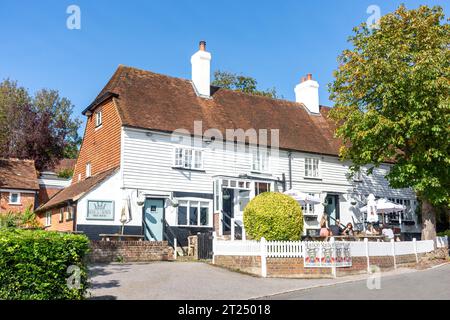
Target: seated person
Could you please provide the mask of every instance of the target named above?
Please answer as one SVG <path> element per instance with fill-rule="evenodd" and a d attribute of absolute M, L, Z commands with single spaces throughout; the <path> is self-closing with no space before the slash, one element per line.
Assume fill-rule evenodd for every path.
<path fill-rule="evenodd" d="M 384 227 L 382 230 L 382 236 L 383 234 L 386 238 L 390 239 L 394 239 L 394 234 L 393 230 L 387 227 Z"/>
<path fill-rule="evenodd" d="M 341 235 L 341 230 L 342 232 L 340 225 L 340 220 L 338 219 L 336 219 L 336 223 L 335 225 L 331 225 L 330 227 L 331 235 L 333 236 L 337 236 Z"/>
<path fill-rule="evenodd" d="M 354 236 L 354 232 L 352 223 L 348 223 L 342 233 L 345 235 L 350 236 Z"/>
<path fill-rule="evenodd" d="M 374 228 L 373 224 L 370 224 L 369 222 L 366 232 L 367 235 L 377 235 L 379 234 L 377 230 Z"/>

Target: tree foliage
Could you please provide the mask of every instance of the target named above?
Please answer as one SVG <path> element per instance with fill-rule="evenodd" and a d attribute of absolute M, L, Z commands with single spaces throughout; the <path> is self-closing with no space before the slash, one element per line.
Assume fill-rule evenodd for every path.
<path fill-rule="evenodd" d="M 403 4 L 396 11 L 380 18 L 379 28 L 373 29 L 364 24 L 354 29 L 354 33 L 349 40 L 353 44 L 353 49 L 345 50 L 339 58 L 339 67 L 335 74 L 335 82 L 330 86 L 331 98 L 335 103 L 335 107 L 330 113 L 330 117 L 335 120 L 338 126 L 336 133 L 344 142 L 341 152 L 342 157 L 353 162 L 353 170 L 357 171 L 361 165 L 371 164 L 376 167 L 388 160 L 394 161 L 387 178 L 393 188 L 412 187 L 429 210 L 427 203 L 437 206 L 450 206 L 450 200 L 450 102 L 449 98 L 450 86 L 449 74 L 450 53 L 450 27 L 441 7 L 433 7 L 421 6 L 417 9 L 409 10 Z"/>
<path fill-rule="evenodd" d="M 77 156 L 78 147 L 81 141 L 77 131 L 80 125 L 80 119 L 72 119 L 73 106 L 67 98 L 60 98 L 58 91 L 44 89 L 31 96 L 25 88 L 17 86 L 17 82 L 6 80 L 0 83 L 0 157 L 9 158 L 34 159 L 38 170 L 54 164 L 58 160 L 64 158 L 73 158 Z"/>
<path fill-rule="evenodd" d="M 219 70 L 214 72 L 214 79 L 212 85 L 232 90 L 246 93 L 256 95 L 269 97 L 274 98 L 278 98 L 278 96 L 275 88 L 268 89 L 264 90 L 258 90 L 257 85 L 258 83 L 256 79 L 248 76 L 240 75 L 233 73 Z"/>
<path fill-rule="evenodd" d="M 352 160 L 356 169 L 365 164 L 379 165 L 388 159 L 396 161 L 387 177 L 392 187 L 398 188 L 411 187 L 427 200 L 436 205 L 443 204 L 450 205 L 450 155 L 450 137 L 449 62 L 450 30 L 441 7 L 430 8 L 423 6 L 415 10 L 408 10 L 402 5 L 395 12 L 381 17 L 379 29 L 370 29 L 364 24 L 354 29 L 355 33 L 350 39 L 354 47 L 352 50 L 345 50 L 339 59 L 340 65 L 335 74 L 336 79 L 331 86 L 331 96 L 336 106 L 329 114 L 338 124 L 337 136 L 343 139 L 345 146 L 340 150 L 343 158 Z"/>

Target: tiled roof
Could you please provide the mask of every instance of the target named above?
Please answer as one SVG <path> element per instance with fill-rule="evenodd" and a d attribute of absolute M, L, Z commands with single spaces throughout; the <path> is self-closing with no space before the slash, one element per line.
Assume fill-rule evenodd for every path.
<path fill-rule="evenodd" d="M 0 159 L 0 189 L 17 189 L 34 190 L 38 190 L 39 186 L 37 178 L 37 173 L 35 168 L 35 164 L 33 160 L 4 159 Z"/>
<path fill-rule="evenodd" d="M 46 203 L 39 207 L 36 211 L 42 211 L 47 210 L 66 202 L 75 201 L 82 197 L 85 194 L 114 174 L 119 168 L 114 168 L 95 175 L 79 182 L 75 183 L 60 191 L 56 194 Z"/>
<path fill-rule="evenodd" d="M 280 148 L 321 154 L 338 155 L 340 143 L 334 136 L 334 125 L 326 116 L 330 108 L 322 106 L 319 115 L 310 114 L 302 104 L 290 101 L 252 95 L 216 87 L 212 87 L 212 99 L 198 97 L 193 88 L 191 81 L 163 75 L 124 66 L 119 66 L 112 78 L 98 96 L 98 102 L 107 95 L 114 96 L 122 123 L 125 126 L 169 132 L 182 128 L 194 132 L 194 121 L 203 121 L 203 131 L 212 128 L 219 129 L 225 137 L 225 129 L 268 129 L 279 129 Z M 95 107 L 95 102 L 90 106 Z"/>

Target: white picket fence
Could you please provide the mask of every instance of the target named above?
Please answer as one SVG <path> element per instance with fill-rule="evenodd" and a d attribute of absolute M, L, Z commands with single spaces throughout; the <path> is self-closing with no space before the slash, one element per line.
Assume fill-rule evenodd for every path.
<path fill-rule="evenodd" d="M 219 240 L 214 237 L 213 244 L 213 264 L 215 256 L 261 256 L 261 272 L 264 277 L 267 275 L 267 257 L 289 258 L 296 257 L 304 257 L 305 248 L 308 247 L 309 242 L 293 241 L 267 241 L 263 238 L 259 241 L 246 240 L 236 241 Z M 417 241 L 414 239 L 413 241 L 397 242 L 393 240 L 390 242 L 370 242 L 366 238 L 364 241 L 344 242 L 349 245 L 351 257 L 366 257 L 368 272 L 370 268 L 370 257 L 390 256 L 394 258 L 394 265 L 396 268 L 396 257 L 406 255 L 415 255 L 418 262 L 418 255 L 429 252 L 434 251 L 435 245 L 434 240 Z M 441 237 L 436 240 L 436 244 L 438 248 L 448 246 L 448 238 Z M 329 246 L 330 242 L 314 242 L 315 246 Z M 330 241 L 334 243 L 334 238 Z"/>

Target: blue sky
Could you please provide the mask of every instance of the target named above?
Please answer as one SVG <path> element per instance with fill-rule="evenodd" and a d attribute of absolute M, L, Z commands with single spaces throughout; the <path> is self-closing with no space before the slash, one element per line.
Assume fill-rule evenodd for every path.
<path fill-rule="evenodd" d="M 279 93 L 289 100 L 294 100 L 294 87 L 305 73 L 312 73 L 321 85 L 320 96 L 322 104 L 329 105 L 327 86 L 333 79 L 332 74 L 337 65 L 336 58 L 342 50 L 348 47 L 347 40 L 353 27 L 367 20 L 370 15 L 366 12 L 369 5 L 379 5 L 382 15 L 391 12 L 403 1 L 410 9 L 422 4 L 443 6 L 448 17 L 446 0 L 398 1 L 387 0 L 293 1 L 216 1 L 172 0 L 166 1 L 108 1 L 104 0 L 86 1 L 45 0 L 35 1 L 0 0 L 0 27 L 1 33 L 0 66 L 0 79 L 13 78 L 33 92 L 41 88 L 56 89 L 75 104 L 75 113 L 80 116 L 81 111 L 92 102 L 119 64 L 123 64 L 182 78 L 190 78 L 190 56 L 197 50 L 199 40 L 207 40 L 207 48 L 213 55 L 212 68 L 240 73 L 256 77 L 261 88 L 276 87 Z M 74 4 L 81 8 L 81 30 L 70 30 L 66 28 L 67 7 Z"/>

